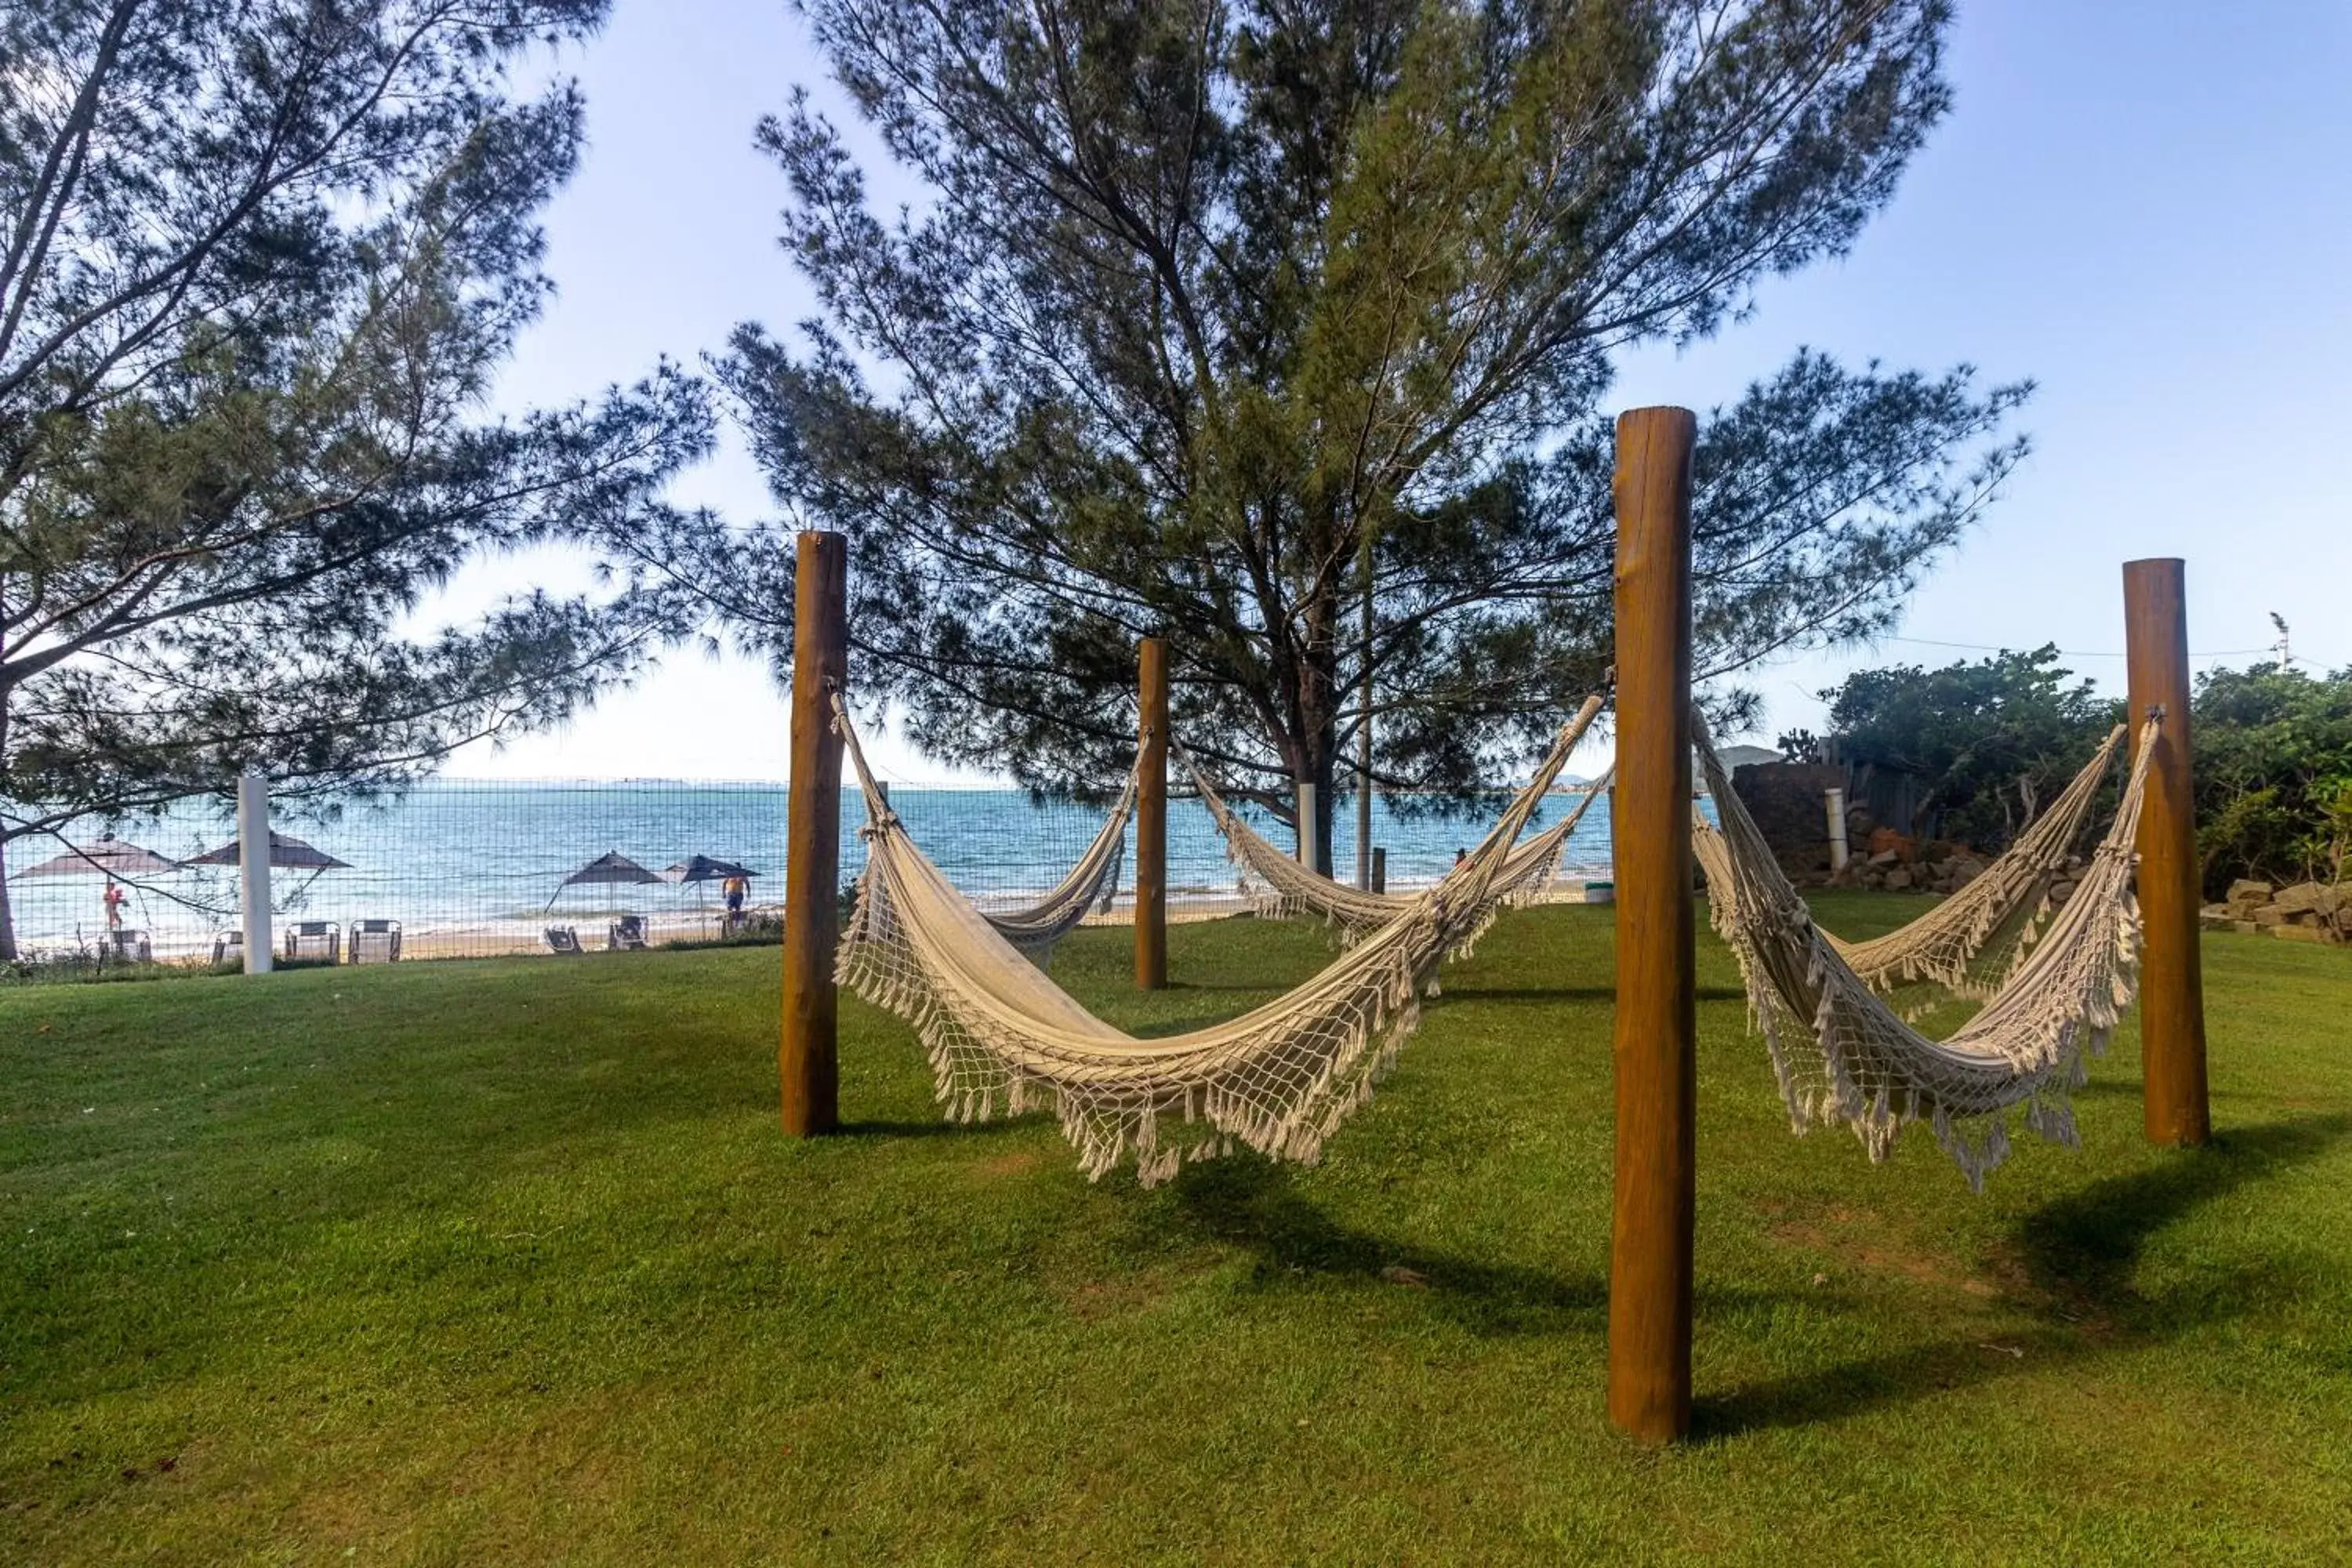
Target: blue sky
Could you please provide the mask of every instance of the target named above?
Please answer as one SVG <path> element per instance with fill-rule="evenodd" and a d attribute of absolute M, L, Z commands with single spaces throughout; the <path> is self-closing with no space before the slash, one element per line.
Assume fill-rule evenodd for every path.
<path fill-rule="evenodd" d="M 2120 562 L 2151 554 L 2187 558 L 2191 650 L 2241 665 L 2273 640 L 2269 611 L 2290 620 L 2296 658 L 2333 669 L 2352 659 L 2352 8 L 2336 0 L 2261 0 L 2240 5 L 1962 0 L 1948 67 L 1958 103 L 1850 257 L 1765 286 L 1752 317 L 1701 345 L 1635 354 L 1623 365 L 1612 404 L 1722 404 L 1805 343 L 1847 359 L 1930 370 L 1969 362 L 1990 382 L 2031 377 L 2041 386 L 2022 422 L 2037 449 L 1977 531 L 1922 584 L 1894 641 L 1796 658 L 1747 676 L 1769 701 L 1767 732 L 1819 720 L 1811 692 L 1855 667 L 1976 658 L 1975 648 L 2058 643 L 2083 674 L 2121 687 Z M 591 142 L 580 174 L 547 215 L 556 300 L 522 344 L 499 394 L 511 407 L 562 400 L 643 373 L 660 354 L 692 361 L 747 318 L 781 329 L 807 312 L 810 299 L 774 243 L 782 179 L 751 146 L 752 126 L 798 83 L 823 88 L 824 71 L 782 0 L 620 0 L 607 33 L 565 62 L 587 92 Z M 761 668 L 681 649 L 656 675 L 562 731 L 460 754 L 452 771 L 487 776 L 782 776 L 786 754 L 784 708 Z M 470 569 L 430 614 L 460 614 L 525 584 L 585 582 L 583 564 L 553 553 Z M 733 442 L 677 491 L 746 519 L 772 510 L 757 469 Z M 899 778 L 944 778 L 946 772 L 886 740 L 877 760 Z"/>

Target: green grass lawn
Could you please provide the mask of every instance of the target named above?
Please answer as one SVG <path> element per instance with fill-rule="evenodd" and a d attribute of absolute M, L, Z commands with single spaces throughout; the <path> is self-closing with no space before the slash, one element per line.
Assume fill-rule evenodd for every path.
<path fill-rule="evenodd" d="M 962 1129 L 936 1122 L 921 1055 L 895 1021 L 845 1001 L 842 1137 L 791 1143 L 775 1128 L 776 957 L 761 949 L 304 972 L 259 982 L 45 987 L 0 993 L 0 1552 L 14 1562 L 967 1561 L 1462 1563 L 1523 1561 L 2315 1562 L 2352 1557 L 2352 955 L 2245 937 L 2207 942 L 2216 1147 L 2179 1153 L 2143 1144 L 2130 1026 L 2080 1099 L 2081 1152 L 2026 1138 L 1979 1199 L 1918 1130 L 1879 1169 L 1844 1135 L 1790 1138 L 1723 949 L 1703 938 L 1696 1438 L 1664 1453 L 1622 1442 L 1602 1418 L 1612 962 L 1608 911 L 1564 908 L 1507 918 L 1447 984 L 1398 1070 L 1312 1171 L 1231 1158 L 1143 1193 L 1125 1173 L 1088 1185 L 1048 1118 Z M 1176 990 L 1148 999 L 1129 990 L 1123 931 L 1084 932 L 1056 960 L 1062 982 L 1131 1028 L 1167 1029 L 1234 1014 L 1328 959 L 1320 929 L 1238 920 L 1172 932 Z M 1851 895 L 1824 904 L 1830 925 L 1860 935 L 1917 911 L 1916 902 Z"/>

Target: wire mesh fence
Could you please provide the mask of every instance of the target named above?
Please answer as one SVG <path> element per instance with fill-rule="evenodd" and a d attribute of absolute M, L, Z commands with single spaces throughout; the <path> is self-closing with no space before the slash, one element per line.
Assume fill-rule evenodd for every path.
<path fill-rule="evenodd" d="M 533 953 L 551 955 L 686 943 L 779 940 L 788 786 L 779 782 L 628 781 L 610 783 L 434 780 L 382 802 L 279 801 L 272 815 L 272 911 L 277 961 L 384 962 Z M 20 954 L 36 963 L 241 963 L 238 851 L 231 803 L 199 800 L 139 820 L 80 822 L 5 846 L 6 892 Z M 1058 882 L 1100 830 L 1103 808 L 1012 791 L 893 782 L 890 803 L 918 843 L 982 910 L 1001 913 L 1031 903 Z M 1376 799 L 1372 825 L 1391 891 L 1436 880 L 1491 820 L 1487 809 Z M 1172 920 L 1240 913 L 1250 906 L 1204 806 L 1184 795 L 1170 801 L 1167 904 Z M 1609 865 L 1607 812 L 1591 811 L 1565 855 L 1566 888 Z M 863 800 L 844 791 L 840 868 L 845 891 L 863 869 Z M 1335 801 L 1332 864 L 1343 881 L 1354 877 L 1355 815 L 1350 797 Z M 1131 921 L 1131 887 L 1124 869 L 1115 900 L 1096 922 Z M 1241 807 L 1277 844 L 1295 840 L 1262 806 Z M 1541 821 L 1572 809 L 1579 796 L 1563 792 L 1546 804 Z"/>

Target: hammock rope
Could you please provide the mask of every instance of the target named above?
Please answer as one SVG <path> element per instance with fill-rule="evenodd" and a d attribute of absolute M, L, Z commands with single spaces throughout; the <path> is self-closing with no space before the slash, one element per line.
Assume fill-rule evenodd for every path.
<path fill-rule="evenodd" d="M 1341 930 L 1343 942 L 1350 943 L 1395 918 L 1412 903 L 1415 895 L 1378 893 L 1349 886 L 1324 876 L 1265 838 L 1223 798 L 1200 767 L 1179 747 L 1179 754 L 1226 846 L 1227 856 L 1252 893 L 1255 911 L 1268 918 L 1311 914 Z M 1603 796 L 1614 774 L 1612 763 L 1566 817 L 1514 848 L 1496 877 L 1495 891 L 1506 906 L 1520 907 L 1544 900 L 1555 881 L 1570 839 L 1594 802 Z"/>
<path fill-rule="evenodd" d="M 1904 1123 L 1924 1120 L 1975 1190 L 2010 1152 L 2005 1113 L 2023 1105 L 2025 1124 L 2049 1140 L 2072 1146 L 2076 1139 L 2069 1093 L 2085 1080 L 2087 1056 L 2097 1054 L 2136 990 L 2139 924 L 2132 886 L 2136 839 L 2156 722 L 2146 728 L 2112 822 L 2072 896 L 1975 1017 L 1947 1039 L 1935 1040 L 1911 1028 L 1870 988 L 1813 921 L 1734 791 L 1703 726 L 1695 720 L 1700 760 L 1717 804 L 1719 831 L 1694 814 L 1694 847 L 1708 884 L 1711 916 L 1738 962 L 1795 1131 L 1840 1121 L 1853 1129 L 1874 1163 L 1887 1157 Z"/>
<path fill-rule="evenodd" d="M 1055 944 L 1092 913 L 1108 912 L 1115 900 L 1124 863 L 1127 827 L 1139 798 L 1140 777 L 1150 737 L 1146 734 L 1147 746 L 1139 748 L 1121 793 L 1096 837 L 1061 881 L 1034 903 L 1016 910 L 988 913 L 983 917 L 1008 942 L 1040 965 L 1047 962 Z"/>
<path fill-rule="evenodd" d="M 1418 1021 L 1421 996 L 1444 957 L 1475 937 L 1496 912 L 1495 883 L 1526 823 L 1601 704 L 1598 696 L 1585 702 L 1527 789 L 1463 864 L 1318 973 L 1284 994 L 1229 1022 L 1165 1037 L 1135 1037 L 1092 1016 L 975 910 L 912 841 L 872 780 L 846 710 L 836 693 L 834 721 L 866 798 L 868 860 L 837 963 L 840 982 L 911 1023 L 927 1047 L 945 1114 L 965 1121 L 1051 1107 L 1091 1179 L 1131 1158 L 1145 1185 L 1169 1179 L 1186 1158 L 1211 1157 L 1241 1143 L 1272 1156 L 1312 1163 L 1346 1116 L 1365 1102 Z"/>
<path fill-rule="evenodd" d="M 1982 1000 L 1993 994 L 2031 952 L 2053 911 L 2052 889 L 2069 861 L 2127 731 L 2118 724 L 2076 776 L 2015 842 L 1966 885 L 1905 926 L 1870 941 L 1851 942 L 1822 933 L 1839 955 L 1862 981 L 1881 994 L 1915 981 L 1936 984 L 1960 996 Z"/>

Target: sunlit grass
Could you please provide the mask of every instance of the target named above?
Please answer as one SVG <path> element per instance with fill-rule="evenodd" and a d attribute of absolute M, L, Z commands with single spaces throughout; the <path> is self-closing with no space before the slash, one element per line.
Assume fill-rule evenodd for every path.
<path fill-rule="evenodd" d="M 1623 1444 L 1601 1416 L 1610 1156 L 1608 911 L 1568 909 L 1507 918 L 1433 1005 L 1401 1068 L 1314 1171 L 1213 1162 L 1149 1194 L 1123 1174 L 1089 1186 L 1049 1120 L 943 1128 L 908 1031 L 853 1002 L 844 1015 L 844 1137 L 796 1144 L 775 1129 L 776 956 L 752 950 L 380 967 L 183 984 L 37 988 L 0 998 L 0 1561 L 716 1561 L 814 1558 L 1141 1562 L 1642 1561 L 1706 1552 L 1735 1561 L 2325 1561 L 2352 1548 L 2352 956 L 2248 938 L 2208 942 L 2218 1148 L 2183 1154 L 2144 1145 L 2129 1027 L 2082 1100 L 2083 1151 L 2024 1143 L 1979 1200 L 1922 1135 L 1874 1170 L 1850 1138 L 1790 1138 L 1723 951 L 1704 943 L 1697 1440 L 1663 1456 Z M 1166 1028 L 1234 1014 L 1327 960 L 1320 929 L 1240 921 L 1174 931 L 1174 991 L 1136 995 L 1120 931 L 1085 931 L 1056 960 L 1063 983 L 1129 1027 Z M 1920 906 L 1851 894 L 1824 905 L 1831 925 L 1862 934 Z"/>

